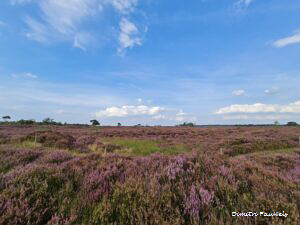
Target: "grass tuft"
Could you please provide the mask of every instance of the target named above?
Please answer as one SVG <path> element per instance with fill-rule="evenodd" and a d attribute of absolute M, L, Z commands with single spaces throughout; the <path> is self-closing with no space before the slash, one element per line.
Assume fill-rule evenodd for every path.
<path fill-rule="evenodd" d="M 174 155 L 179 154 L 184 152 L 185 150 L 184 146 L 180 145 L 177 145 L 165 147 L 160 147 L 159 145 L 156 141 L 148 140 L 139 140 L 119 139 L 112 139 L 108 142 L 121 146 L 123 148 L 120 150 L 118 150 L 118 153 L 135 156 L 145 156 L 150 155 L 154 153 L 160 153 L 168 155 Z"/>

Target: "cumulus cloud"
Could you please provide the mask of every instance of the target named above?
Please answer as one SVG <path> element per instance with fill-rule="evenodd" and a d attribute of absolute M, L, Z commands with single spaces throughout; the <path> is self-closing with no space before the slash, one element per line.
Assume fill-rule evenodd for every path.
<path fill-rule="evenodd" d="M 256 103 L 251 105 L 247 104 L 241 105 L 235 104 L 237 105 L 232 105 L 225 107 L 221 108 L 214 113 L 217 114 L 221 114 L 242 113 L 291 113 L 300 113 L 300 100 L 296 102 L 284 105 L 274 104 L 268 104 Z"/>
<path fill-rule="evenodd" d="M 270 105 L 259 103 L 255 103 L 257 104 L 250 105 L 246 104 L 242 105 L 235 104 L 237 105 L 232 105 L 225 107 L 222 108 L 216 111 L 215 114 L 219 114 L 238 113 L 250 113 L 269 112 L 277 112 L 276 105 Z"/>
<path fill-rule="evenodd" d="M 160 107 L 151 107 L 143 105 L 136 106 L 132 106 L 124 105 L 126 106 L 118 107 L 110 107 L 96 113 L 96 116 L 100 118 L 103 117 L 125 117 L 135 115 L 154 115 L 158 114 L 163 111 L 164 111 L 164 108 Z"/>
<path fill-rule="evenodd" d="M 237 96 L 244 96 L 245 94 L 245 90 L 236 90 L 232 92 L 232 95 Z"/>
<path fill-rule="evenodd" d="M 291 115 L 283 115 L 279 114 L 275 115 L 242 115 L 238 114 L 240 115 L 228 115 L 224 116 L 224 120 L 257 120 L 274 120 L 287 119 L 291 119 L 294 117 Z"/>
<path fill-rule="evenodd" d="M 131 48 L 135 46 L 142 45 L 142 40 L 139 36 L 139 32 L 138 29 L 135 24 L 130 21 L 126 18 L 122 18 L 120 22 L 120 27 L 119 44 L 118 53 L 122 55 L 127 48 Z"/>
<path fill-rule="evenodd" d="M 25 72 L 27 73 L 13 74 L 10 75 L 14 78 L 26 78 L 37 79 L 38 77 L 38 76 L 33 74 L 29 72 Z"/>
<path fill-rule="evenodd" d="M 265 94 L 271 95 L 276 94 L 280 92 L 280 89 L 277 87 L 273 87 L 269 89 L 266 89 L 265 92 L 264 90 Z"/>
<path fill-rule="evenodd" d="M 300 113 L 300 101 L 299 101 L 286 105 L 284 105 L 280 107 L 280 112 L 289 113 Z"/>
<path fill-rule="evenodd" d="M 273 46 L 277 48 L 280 48 L 285 47 L 289 45 L 296 44 L 300 43 L 300 31 L 297 31 L 296 33 L 288 37 L 283 38 L 275 41 L 273 42 L 272 43 Z"/>

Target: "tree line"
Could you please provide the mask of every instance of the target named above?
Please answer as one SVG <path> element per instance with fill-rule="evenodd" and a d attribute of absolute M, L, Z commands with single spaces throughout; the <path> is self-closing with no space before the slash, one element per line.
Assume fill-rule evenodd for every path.
<path fill-rule="evenodd" d="M 0 125 L 3 124 L 7 124 L 7 125 L 11 124 L 28 125 L 40 124 L 41 125 L 88 125 L 86 124 L 72 124 L 57 122 L 53 119 L 49 118 L 49 117 L 44 119 L 40 122 L 38 122 L 34 119 L 30 119 L 24 120 L 26 119 L 21 119 L 17 121 L 9 121 L 11 120 L 11 116 L 7 115 L 6 116 L 2 116 L 2 120 L 4 121 L 0 121 Z M 186 127 L 193 127 L 198 126 L 194 123 L 190 122 L 185 122 L 183 123 L 175 126 Z M 99 121 L 95 119 L 91 119 L 93 120 L 90 120 L 91 125 L 95 126 L 99 126 L 101 125 Z M 297 122 L 291 121 L 284 125 L 289 126 L 298 126 L 299 124 Z M 275 121 L 274 124 L 275 126 L 279 126 L 280 125 L 278 121 Z M 249 124 L 245 126 L 258 126 L 254 124 L 253 124 Z M 119 127 L 123 125 L 121 123 L 117 123 L 118 128 Z M 138 127 L 142 126 L 141 124 L 137 124 L 136 127 Z"/>

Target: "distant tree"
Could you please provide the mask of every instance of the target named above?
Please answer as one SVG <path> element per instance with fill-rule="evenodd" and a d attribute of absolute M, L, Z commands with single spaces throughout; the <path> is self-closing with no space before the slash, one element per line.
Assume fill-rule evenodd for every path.
<path fill-rule="evenodd" d="M 49 118 L 45 118 L 42 122 L 42 123 L 47 125 L 50 124 L 55 124 L 55 121 L 53 119 Z"/>
<path fill-rule="evenodd" d="M 278 126 L 280 124 L 278 123 L 280 122 L 276 121 L 275 120 L 274 125 Z"/>
<path fill-rule="evenodd" d="M 298 124 L 298 123 L 291 121 L 292 122 L 288 122 L 287 125 L 288 126 L 297 126 Z"/>
<path fill-rule="evenodd" d="M 93 126 L 97 126 L 101 124 L 95 119 L 89 121 L 91 122 Z"/>
<path fill-rule="evenodd" d="M 178 125 L 181 126 L 187 126 L 191 127 L 195 126 L 195 124 L 190 122 L 189 123 L 187 122 L 183 122 L 185 123 Z"/>
<path fill-rule="evenodd" d="M 26 125 L 31 125 L 35 124 L 36 121 L 34 119 L 26 120 L 22 119 L 18 121 L 17 120 L 17 124 Z"/>
<path fill-rule="evenodd" d="M 12 118 L 9 116 L 3 116 L 2 119 L 6 122 Z"/>
<path fill-rule="evenodd" d="M 116 124 L 119 126 L 122 126 L 121 123 Z"/>

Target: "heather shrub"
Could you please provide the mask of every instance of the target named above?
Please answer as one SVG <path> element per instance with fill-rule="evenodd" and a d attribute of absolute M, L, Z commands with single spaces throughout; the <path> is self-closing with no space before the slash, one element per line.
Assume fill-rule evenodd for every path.
<path fill-rule="evenodd" d="M 39 143 L 46 147 L 52 147 L 57 148 L 70 149 L 74 146 L 75 138 L 72 136 L 67 134 L 63 134 L 59 132 L 49 131 L 39 131 L 28 135 L 24 138 L 21 141 L 28 140 Z"/>
<path fill-rule="evenodd" d="M 57 213 L 64 215 L 64 219 L 72 216 L 71 211 L 75 202 L 77 206 L 80 202 L 76 198 L 76 194 L 79 190 L 79 181 L 70 171 L 67 173 L 62 173 L 62 170 L 58 167 L 51 165 L 32 164 L 23 168 L 17 168 L 18 170 L 17 175 L 11 176 L 10 180 L 7 180 L 5 190 L 1 193 L 0 197 L 4 204 L 0 207 L 0 212 L 3 216 L 0 217 L 0 224 L 45 224 L 56 216 Z"/>
<path fill-rule="evenodd" d="M 211 203 L 214 201 L 214 192 L 211 192 L 203 188 L 198 188 L 197 186 L 193 185 L 187 195 L 185 195 L 184 204 L 184 213 L 189 216 L 188 217 L 191 224 L 199 224 L 207 222 L 209 220 Z"/>
<path fill-rule="evenodd" d="M 6 202 L 1 209 L 1 214 L 3 215 L 0 220 L 0 224 L 16 224 L 20 222 L 28 224 L 44 224 L 50 219 L 57 209 L 57 203 L 58 199 L 57 193 L 63 184 L 63 176 L 57 169 L 48 167 L 38 166 L 33 166 L 24 171 L 19 176 L 15 177 L 13 183 L 9 187 L 5 189 L 1 196 L 4 201 Z"/>
<path fill-rule="evenodd" d="M 249 141 L 249 140 L 242 138 L 243 139 L 238 139 L 231 142 L 225 145 L 225 148 L 227 148 L 226 154 L 230 156 L 234 156 L 238 155 L 245 154 L 262 151 L 281 149 L 288 148 L 296 147 L 298 146 L 298 142 L 292 139 L 257 139 Z"/>
<path fill-rule="evenodd" d="M 80 128 L 66 130 L 74 139 L 70 138 L 70 150 L 55 149 L 53 144 L 62 139 L 68 139 L 59 127 L 55 132 L 41 131 L 38 141 L 42 146 L 33 149 L 29 146 L 18 148 L 11 144 L 0 145 L 0 224 L 145 224 L 185 224 L 189 225 L 208 224 L 298 224 L 300 201 L 299 173 L 300 155 L 298 149 L 271 150 L 275 147 L 278 148 L 294 146 L 295 141 L 283 135 L 278 142 L 268 136 L 282 135 L 280 129 L 270 129 L 267 134 L 257 129 L 253 131 L 238 127 L 239 131 L 247 134 L 238 136 L 237 129 L 228 129 L 228 135 L 233 135 L 226 142 L 223 137 L 224 130 L 204 130 L 198 133 L 197 128 L 185 128 L 167 129 L 155 128 L 132 130 L 123 126 L 121 134 L 120 129 L 107 131 L 103 128 L 90 137 L 84 132 L 80 133 Z M 243 212 L 254 211 L 263 212 L 286 211 L 289 217 L 232 217 L 233 211 Z M 184 145 L 188 142 L 194 151 L 179 155 L 165 154 L 164 150 L 169 146 Z M 192 142 L 199 138 L 203 140 L 214 134 L 215 139 L 213 145 L 208 142 L 202 143 L 200 149 Z M 113 138 L 104 139 L 109 136 L 113 137 L 118 136 L 135 137 L 132 141 L 116 143 Z M 26 131 L 13 130 L 9 132 L 21 132 L 13 137 L 28 137 L 26 133 L 35 134 L 33 127 L 28 127 Z M 133 150 L 125 156 L 123 151 L 130 148 Z M 143 140 L 149 133 L 151 140 Z M 51 143 L 51 149 L 45 147 L 46 143 Z M 34 135 L 25 140 L 31 142 Z M 237 151 L 231 156 L 228 151 Z M 225 148 L 225 155 L 219 148 Z M 107 152 L 103 154 L 106 146 Z M 245 133 L 251 131 L 251 135 Z"/>
<path fill-rule="evenodd" d="M 109 197 L 105 197 L 102 202 L 97 205 L 92 213 L 91 220 L 93 224 L 181 224 L 184 222 L 179 209 L 180 205 L 176 205 L 171 200 L 175 198 L 169 190 L 163 190 L 158 194 L 153 190 L 149 190 L 146 183 L 142 181 L 137 181 L 132 178 L 123 184 L 118 183 L 113 194 Z"/>
<path fill-rule="evenodd" d="M 65 151 L 53 151 L 51 152 L 40 159 L 41 163 L 61 164 L 62 163 L 72 159 L 74 157 L 71 154 Z"/>
<path fill-rule="evenodd" d="M 8 143 L 10 139 L 9 138 L 8 136 L 4 134 L 0 134 L 0 144 L 4 144 Z"/>
<path fill-rule="evenodd" d="M 77 137 L 75 143 L 74 142 L 74 146 L 77 150 L 78 149 L 85 151 L 83 150 L 88 150 L 89 146 L 95 143 L 96 142 L 96 138 L 92 136 L 86 135 L 82 135 L 84 136 Z"/>
<path fill-rule="evenodd" d="M 15 147 L 10 150 L 2 149 L 0 146 L 0 173 L 5 173 L 7 172 L 12 168 L 16 166 L 22 166 L 31 163 L 35 160 L 39 158 L 42 154 L 41 152 L 37 151 L 19 148 L 15 148 Z"/>

